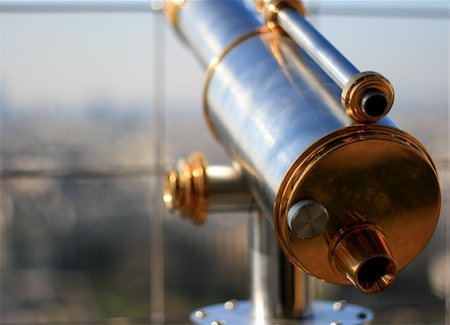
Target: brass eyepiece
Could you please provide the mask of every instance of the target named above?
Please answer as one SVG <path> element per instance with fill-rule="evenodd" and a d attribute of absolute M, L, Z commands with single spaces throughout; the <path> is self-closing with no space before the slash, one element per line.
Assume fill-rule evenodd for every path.
<path fill-rule="evenodd" d="M 393 104 L 394 98 L 394 90 L 390 82 L 383 76 L 377 72 L 367 71 L 356 75 L 348 82 L 342 91 L 341 96 L 341 100 L 348 115 L 357 122 L 375 122 L 387 114 L 390 110 Z"/>
<path fill-rule="evenodd" d="M 372 294 L 381 292 L 387 288 L 394 282 L 397 272 L 397 263 L 392 254 L 384 231 L 378 226 L 374 224 L 357 221 L 353 225 L 340 228 L 337 232 L 328 230 L 325 237 L 330 237 L 329 242 L 328 257 L 330 263 L 336 272 L 347 278 L 356 287 L 363 293 Z M 347 215 L 347 219 L 356 219 L 351 216 Z M 363 220 L 359 216 L 358 220 Z"/>

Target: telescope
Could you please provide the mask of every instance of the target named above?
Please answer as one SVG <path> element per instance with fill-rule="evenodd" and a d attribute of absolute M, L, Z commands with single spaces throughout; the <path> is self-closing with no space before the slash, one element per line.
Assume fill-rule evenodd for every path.
<path fill-rule="evenodd" d="M 394 283 L 399 271 L 415 259 L 430 239 L 438 221 L 441 203 L 437 171 L 426 149 L 413 137 L 399 128 L 387 115 L 393 105 L 394 91 L 389 81 L 378 72 L 360 71 L 337 50 L 306 20 L 304 6 L 296 0 L 260 0 L 250 1 L 228 0 L 173 0 L 165 2 L 164 13 L 180 37 L 193 52 L 206 71 L 203 101 L 205 119 L 212 133 L 234 161 L 233 166 L 209 166 L 205 155 L 198 153 L 179 161 L 176 167 L 168 172 L 163 198 L 168 210 L 177 211 L 197 224 L 204 224 L 209 214 L 219 211 L 249 211 L 255 202 L 257 212 L 250 220 L 250 301 L 208 306 L 191 314 L 191 319 L 198 324 L 357 324 L 369 322 L 373 316 L 370 310 L 356 305 L 343 306 L 327 302 L 312 302 L 309 276 L 340 285 L 353 285 L 361 292 L 369 294 L 381 293 Z"/>

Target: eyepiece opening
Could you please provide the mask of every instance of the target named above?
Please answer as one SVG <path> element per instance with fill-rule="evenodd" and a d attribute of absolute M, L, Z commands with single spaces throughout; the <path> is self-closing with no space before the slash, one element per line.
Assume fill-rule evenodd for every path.
<path fill-rule="evenodd" d="M 384 116 L 388 107 L 388 101 L 384 93 L 377 89 L 372 88 L 368 90 L 361 98 L 361 108 L 362 112 L 371 118 Z"/>
<path fill-rule="evenodd" d="M 366 293 L 376 293 L 382 291 L 393 283 L 396 273 L 396 266 L 394 261 L 390 257 L 384 256 L 377 256 L 369 259 L 362 264 L 358 271 L 356 284 Z"/>
<path fill-rule="evenodd" d="M 397 273 L 397 263 L 390 250 L 388 241 L 384 232 L 380 227 L 369 223 L 359 223 L 355 220 L 356 224 L 350 225 L 339 229 L 331 239 L 329 245 L 329 258 L 337 273 L 346 278 L 360 291 L 367 294 L 373 294 L 381 292 L 390 286 L 395 280 Z M 352 218 L 352 215 L 347 214 L 347 219 Z"/>

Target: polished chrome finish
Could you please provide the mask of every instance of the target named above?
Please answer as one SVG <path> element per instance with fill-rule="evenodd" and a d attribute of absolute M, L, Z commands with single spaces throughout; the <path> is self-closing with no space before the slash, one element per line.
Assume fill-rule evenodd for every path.
<path fill-rule="evenodd" d="M 196 224 L 204 224 L 208 214 L 230 212 L 245 211 L 249 211 L 251 206 L 252 198 L 245 184 L 241 168 L 237 163 L 232 166 L 208 166 L 206 158 L 202 153 L 194 153 L 187 160 L 181 159 L 177 162 L 176 168 L 168 171 L 166 177 L 163 196 L 163 200 L 167 210 L 171 212 L 175 212 L 179 211 L 181 215 L 190 219 Z"/>
<path fill-rule="evenodd" d="M 202 308 L 207 315 L 202 319 L 195 317 L 195 312 L 190 315 L 190 319 L 194 324 L 203 325 L 210 325 L 218 319 L 222 320 L 227 325 L 272 325 L 276 324 L 283 325 L 324 325 L 336 323 L 344 325 L 358 325 L 369 324 L 373 318 L 373 312 L 366 308 L 348 303 L 344 309 L 338 310 L 333 308 L 335 303 L 328 301 L 316 301 L 312 303 L 312 312 L 314 316 L 306 319 L 297 320 L 287 319 L 267 319 L 262 322 L 252 316 L 252 303 L 249 301 L 238 301 L 235 309 L 225 309 L 223 304 L 210 305 Z"/>
<path fill-rule="evenodd" d="M 337 84 L 341 89 L 345 87 L 349 80 L 360 72 L 348 59 L 344 56 L 324 37 L 301 15 L 295 10 L 286 6 L 278 12 L 278 20 L 280 27 L 300 45 L 321 67 Z"/>
<path fill-rule="evenodd" d="M 390 256 L 375 262 L 385 266 L 386 275 L 391 271 L 391 261 L 398 271 L 414 259 L 430 239 L 438 219 L 440 208 L 440 191 L 435 167 L 423 146 L 414 138 L 398 129 L 392 121 L 385 117 L 372 124 L 358 124 L 343 109 L 339 101 L 341 89 L 305 51 L 289 38 L 272 31 L 252 33 L 251 28 L 242 30 L 242 24 L 233 25 L 234 21 L 242 22 L 251 13 L 237 10 L 231 16 L 224 6 L 235 7 L 236 1 L 207 1 L 209 14 L 187 10 L 190 1 L 179 12 L 179 20 L 192 23 L 183 25 L 183 33 L 196 48 L 204 46 L 203 54 L 210 53 L 216 60 L 210 67 L 204 94 L 206 119 L 211 129 L 233 159 L 241 165 L 250 189 L 258 205 L 274 226 L 279 244 L 290 261 L 310 274 L 332 283 L 344 285 L 352 284 L 340 262 L 347 266 L 353 263 L 350 259 L 329 257 L 330 246 L 335 242 L 325 240 L 325 235 L 303 240 L 294 234 L 288 226 L 288 211 L 298 201 L 313 199 L 327 208 L 331 220 L 340 220 L 338 216 L 347 212 L 361 216 L 365 223 L 375 225 L 374 231 L 379 244 L 385 240 L 389 245 Z M 372 81 L 381 82 L 378 78 L 365 82 L 367 74 L 361 72 L 355 80 L 358 87 L 350 87 L 348 94 L 360 93 L 364 90 L 373 91 Z M 369 257 L 358 254 L 353 256 L 355 263 L 363 268 Z M 226 38 L 230 36 L 232 46 L 224 45 L 221 52 L 216 51 Z M 370 251 L 378 251 L 378 243 L 368 245 Z M 349 96 L 360 104 L 363 96 Z M 367 232 L 364 238 L 371 240 L 373 234 Z M 367 97 L 362 104 L 366 107 Z"/>
<path fill-rule="evenodd" d="M 272 227 L 268 220 L 259 213 L 251 218 L 249 227 L 250 231 L 249 263 L 250 273 L 250 293 L 253 309 L 253 314 L 255 319 L 259 320 L 259 324 L 264 324 L 269 319 L 297 319 L 311 317 L 311 308 L 312 298 L 311 279 L 302 271 L 294 267 L 283 254 L 280 250 L 274 235 Z"/>
<path fill-rule="evenodd" d="M 207 166 L 206 171 L 207 185 L 209 204 L 208 209 L 208 213 L 219 213 L 228 212 L 249 211 L 251 207 L 252 198 L 243 178 L 241 167 L 237 163 L 232 166 Z"/>
<path fill-rule="evenodd" d="M 341 95 L 343 103 L 348 114 L 357 121 L 362 122 L 374 122 L 387 114 L 391 109 L 394 99 L 394 91 L 389 81 L 378 73 L 363 73 L 364 79 L 358 78 L 354 78 L 361 75 L 360 71 L 344 56 L 324 37 L 300 14 L 293 8 L 287 6 L 280 9 L 277 13 L 277 21 L 282 29 L 298 43 L 314 60 L 338 85 L 343 90 Z M 348 90 L 357 87 L 361 87 L 360 91 L 352 92 Z M 364 80 L 364 86 L 360 85 Z"/>
<path fill-rule="evenodd" d="M 288 210 L 288 224 L 291 231 L 295 233 L 298 238 L 305 239 L 309 239 L 322 234 L 325 229 L 328 222 L 329 216 L 328 212 L 324 206 L 312 200 L 305 199 L 296 203 Z"/>
<path fill-rule="evenodd" d="M 233 0 L 228 1 L 218 0 L 201 1 L 191 0 L 185 0 L 181 6 L 177 4 L 177 1 L 166 1 L 168 8 L 175 7 L 176 17 L 174 18 L 171 10 L 168 17 L 171 22 L 176 25 L 179 34 L 187 43 L 197 56 L 202 66 L 207 67 L 212 59 L 218 56 L 230 43 L 244 34 L 253 31 L 261 26 L 256 17 L 249 12 L 239 1 Z"/>

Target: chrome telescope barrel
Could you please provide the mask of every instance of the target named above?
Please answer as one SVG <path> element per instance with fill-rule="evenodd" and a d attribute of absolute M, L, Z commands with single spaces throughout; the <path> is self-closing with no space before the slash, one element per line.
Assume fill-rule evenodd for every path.
<path fill-rule="evenodd" d="M 206 1 L 186 1 L 180 6 L 170 2 L 166 12 L 190 47 L 195 50 L 203 64 L 209 62 L 204 93 L 204 112 L 210 129 L 235 161 L 241 166 L 249 188 L 264 215 L 270 215 L 280 247 L 292 263 L 308 273 L 332 283 L 344 285 L 352 284 L 365 293 L 378 293 L 393 283 L 397 272 L 415 258 L 430 239 L 438 220 L 440 208 L 440 190 L 435 167 L 423 146 L 410 135 L 402 131 L 387 116 L 372 124 L 358 124 L 343 111 L 339 100 L 340 88 L 309 55 L 290 38 L 258 24 L 251 12 L 237 8 L 239 1 L 210 0 Z M 321 226 L 319 230 L 302 232 L 299 228 Z M 319 211 L 320 223 L 315 222 L 314 211 Z M 209 14 L 201 8 L 202 4 L 207 5 Z"/>
<path fill-rule="evenodd" d="M 261 25 L 257 18 L 253 15 L 237 1 L 233 0 L 229 1 L 197 1 L 166 1 L 165 8 L 165 12 L 169 19 L 177 30 L 179 35 L 190 47 L 196 55 L 202 66 L 206 67 L 210 64 L 210 60 L 218 56 L 223 50 L 227 46 L 233 41 L 242 35 L 255 30 Z M 182 14 L 178 14 L 181 7 L 182 9 Z"/>
<path fill-rule="evenodd" d="M 244 1 L 245 5 L 251 9 L 253 13 L 262 17 L 270 28 L 279 28 L 288 35 L 307 52 L 310 57 L 331 77 L 342 90 L 341 95 L 341 101 L 347 113 L 355 120 L 359 122 L 373 122 L 385 116 L 391 109 L 394 99 L 394 90 L 389 81 L 379 73 L 372 71 L 361 72 L 304 18 L 305 10 L 301 2 L 296 0 L 255 0 L 253 1 Z"/>

